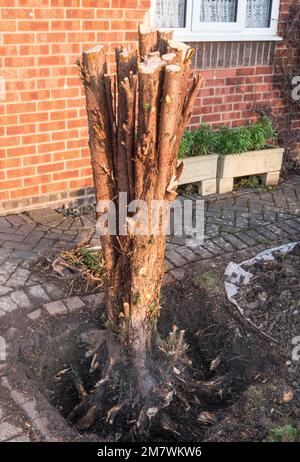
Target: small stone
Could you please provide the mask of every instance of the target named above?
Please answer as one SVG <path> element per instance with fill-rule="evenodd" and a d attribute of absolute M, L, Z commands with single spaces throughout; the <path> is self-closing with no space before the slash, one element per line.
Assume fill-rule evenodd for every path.
<path fill-rule="evenodd" d="M 258 294 L 258 298 L 259 300 L 262 305 L 265 304 L 268 298 L 268 296 L 266 292 L 264 291 L 263 291 Z"/>
<path fill-rule="evenodd" d="M 32 320 L 36 320 L 37 319 L 41 316 L 42 312 L 41 308 L 36 310 L 28 314 L 27 317 Z"/>
<path fill-rule="evenodd" d="M 22 308 L 29 308 L 31 305 L 31 303 L 29 299 L 25 293 L 23 293 L 25 292 L 21 290 L 19 291 L 12 292 L 10 296 L 15 303 Z"/>
<path fill-rule="evenodd" d="M 81 309 L 85 307 L 86 306 L 84 302 L 77 296 L 64 300 L 64 302 L 68 308 L 70 312 L 73 312 Z"/>
<path fill-rule="evenodd" d="M 58 301 L 48 303 L 42 306 L 46 309 L 46 310 L 50 316 L 63 315 L 68 314 L 68 310 L 64 303 L 60 300 L 56 300 Z"/>
<path fill-rule="evenodd" d="M 293 390 L 291 389 L 285 389 L 284 391 L 283 389 L 281 400 L 282 403 L 288 403 L 293 399 L 294 395 Z"/>

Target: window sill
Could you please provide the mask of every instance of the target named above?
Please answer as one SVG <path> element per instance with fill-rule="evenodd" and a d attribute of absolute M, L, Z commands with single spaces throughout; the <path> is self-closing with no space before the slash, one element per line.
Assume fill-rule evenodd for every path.
<path fill-rule="evenodd" d="M 283 38 L 279 36 L 265 35 L 259 35 L 225 34 L 203 34 L 178 32 L 174 31 L 174 40 L 180 41 L 193 42 L 222 42 L 231 41 L 229 42 L 236 41 L 240 42 L 249 41 L 278 41 L 278 42 L 283 40 Z"/>

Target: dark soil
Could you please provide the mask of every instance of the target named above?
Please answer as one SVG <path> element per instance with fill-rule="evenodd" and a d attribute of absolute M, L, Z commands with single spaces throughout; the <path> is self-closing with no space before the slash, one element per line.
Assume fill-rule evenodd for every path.
<path fill-rule="evenodd" d="M 249 284 L 240 288 L 238 302 L 244 308 L 246 316 L 259 328 L 278 341 L 285 347 L 290 347 L 292 338 L 300 335 L 300 245 L 298 244 L 289 254 L 274 253 L 275 260 L 271 261 L 261 261 L 254 264 L 250 270 L 253 275 Z"/>
<path fill-rule="evenodd" d="M 166 411 L 164 424 L 156 425 L 154 421 L 150 429 L 150 435 L 144 440 L 157 441 L 261 441 L 268 437 L 271 429 L 288 424 L 296 427 L 299 420 L 299 386 L 296 381 L 296 368 L 286 363 L 288 359 L 282 351 L 251 330 L 248 323 L 243 324 L 239 318 L 234 319 L 234 311 L 226 300 L 223 288 L 223 264 L 218 269 L 214 265 L 203 268 L 191 267 L 183 283 L 167 287 L 163 290 L 161 315 L 159 321 L 159 332 L 164 338 L 175 324 L 180 329 L 186 329 L 187 355 L 191 362 L 189 369 L 190 377 L 194 380 L 224 379 L 218 393 L 205 397 L 185 392 L 185 386 L 178 387 L 178 395 Z M 72 377 L 74 370 L 80 374 L 87 389 L 91 389 L 101 375 L 101 368 L 105 361 L 104 357 L 98 357 L 99 369 L 89 372 L 93 356 L 86 357 L 87 345 L 82 342 L 82 335 L 92 328 L 104 328 L 104 312 L 101 306 L 92 311 L 52 320 L 45 320 L 24 340 L 20 348 L 19 359 L 25 365 L 28 377 L 65 418 L 79 401 Z M 125 441 L 133 437 L 128 432 L 128 423 L 125 419 L 116 419 L 111 427 L 104 417 L 91 431 L 97 434 L 97 439 Z M 207 411 L 215 416 L 213 424 L 204 423 L 201 417 Z M 292 392 L 290 400 L 283 399 L 286 390 Z M 175 429 L 176 433 L 169 431 L 169 421 Z M 114 403 L 103 403 L 108 408 Z M 119 390 L 120 398 L 124 390 Z"/>

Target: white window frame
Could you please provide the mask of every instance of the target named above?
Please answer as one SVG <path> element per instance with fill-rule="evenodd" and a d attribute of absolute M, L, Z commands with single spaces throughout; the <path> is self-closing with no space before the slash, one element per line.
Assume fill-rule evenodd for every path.
<path fill-rule="evenodd" d="M 236 18 L 235 22 L 200 22 L 201 4 L 200 0 L 192 1 L 193 5 L 192 19 L 191 28 L 191 32 L 194 33 L 208 32 L 215 33 L 241 32 L 243 25 L 243 14 L 245 18 L 245 6 L 246 4 L 244 0 L 238 0 Z"/>
<path fill-rule="evenodd" d="M 174 37 L 176 40 L 189 41 L 256 41 L 268 40 L 279 41 L 283 39 L 277 35 L 280 3 L 280 0 L 272 0 L 272 6 L 270 24 L 270 28 L 245 28 L 247 0 L 238 0 L 237 17 L 237 21 L 233 23 L 200 22 L 200 0 L 186 0 L 186 26 L 183 28 L 174 28 Z M 156 0 L 151 1 L 150 19 L 151 25 L 155 26 Z"/>

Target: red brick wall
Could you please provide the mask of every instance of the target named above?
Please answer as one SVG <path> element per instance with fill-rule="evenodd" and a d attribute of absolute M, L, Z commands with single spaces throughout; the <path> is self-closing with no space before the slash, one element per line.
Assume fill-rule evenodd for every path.
<path fill-rule="evenodd" d="M 115 46 L 126 43 L 130 45 L 135 40 L 138 24 L 144 20 L 145 12 L 149 10 L 150 0 L 0 0 L 0 79 L 0 134 L 0 213 L 10 210 L 26 209 L 60 201 L 67 202 L 75 197 L 81 197 L 91 194 L 91 171 L 89 153 L 87 145 L 87 127 L 82 86 L 78 77 L 78 68 L 74 63 L 80 56 L 82 51 L 98 43 L 107 43 L 111 62 Z"/>
<path fill-rule="evenodd" d="M 286 152 L 286 159 L 291 165 L 291 160 L 296 160 L 296 167 L 299 168 L 300 158 L 300 116 L 299 105 L 295 104 L 291 106 L 289 103 L 288 95 L 283 90 L 283 97 L 286 105 L 281 113 L 281 119 L 279 123 L 279 132 L 282 133 L 282 141 L 284 144 Z M 294 76 L 299 75 L 300 71 L 299 66 L 299 52 L 300 27 L 298 24 L 298 33 L 294 32 L 296 40 L 293 44 L 292 49 L 288 50 L 289 46 L 287 46 L 286 40 L 278 44 L 277 49 L 277 56 L 289 56 L 289 65 L 291 68 L 290 73 Z M 300 0 L 282 0 L 280 14 L 281 20 L 279 26 L 279 34 L 284 36 L 286 28 L 286 24 L 289 20 L 289 16 L 294 13 L 290 7 L 291 5 L 300 11 Z M 279 76 L 275 74 L 278 69 L 278 59 L 274 72 L 276 80 L 280 75 L 280 69 L 279 72 Z M 287 84 L 290 93 L 291 91 L 291 85 Z M 297 56 L 294 63 L 292 56 Z"/>
<path fill-rule="evenodd" d="M 256 103 L 262 106 L 271 103 L 273 108 L 279 108 L 283 103 L 280 97 L 280 91 L 274 87 L 273 80 L 274 69 L 273 65 L 275 49 L 275 42 L 263 41 L 261 42 L 224 42 L 196 43 L 190 44 L 196 48 L 195 61 L 195 68 L 200 70 L 205 79 L 203 87 L 197 100 L 193 116 L 191 120 L 191 127 L 195 128 L 201 123 L 207 123 L 216 127 L 224 125 L 235 126 L 249 123 L 254 116 L 253 107 Z"/>
<path fill-rule="evenodd" d="M 98 43 L 107 43 L 112 63 L 114 55 L 114 48 L 122 43 L 134 44 L 138 23 L 143 21 L 145 14 L 149 9 L 150 0 L 0 0 L 0 77 L 4 77 L 5 93 L 0 95 L 0 213 L 43 206 L 92 198 L 92 187 L 90 160 L 87 144 L 87 127 L 82 87 L 78 77 L 78 68 L 74 64 L 83 50 Z M 240 42 L 196 43 L 195 68 L 200 69 L 205 79 L 205 84 L 197 101 L 191 123 L 192 128 L 204 122 L 217 126 L 227 124 L 233 126 L 246 123 L 253 117 L 252 109 L 254 101 L 262 105 L 271 104 L 273 108 L 281 108 L 284 103 L 280 96 L 280 92 L 273 83 L 275 42 Z M 281 18 L 285 15 L 291 0 L 281 0 Z"/>

